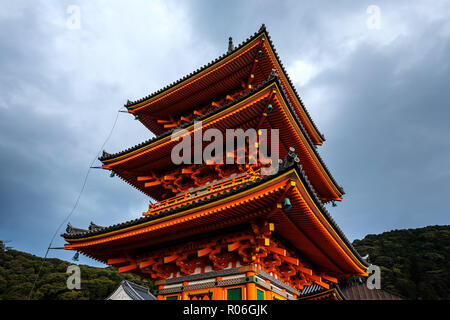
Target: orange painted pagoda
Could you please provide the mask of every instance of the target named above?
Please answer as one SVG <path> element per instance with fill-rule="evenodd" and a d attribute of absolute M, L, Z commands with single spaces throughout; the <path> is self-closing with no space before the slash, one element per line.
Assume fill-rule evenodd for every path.
<path fill-rule="evenodd" d="M 325 203 L 342 200 L 343 190 L 335 181 L 316 150 L 317 145 L 322 145 L 324 139 L 311 119 L 285 71 L 264 26 L 256 33 L 235 49 L 230 38 L 228 52 L 202 68 L 157 92 L 138 101 L 126 103 L 127 111 L 155 134 L 155 138 L 116 154 L 103 153 L 100 159 L 104 167 L 153 199 L 141 218 L 104 228 L 91 223 L 88 230 L 74 228 L 69 224 L 63 237 L 68 243 L 65 247 L 107 264 L 117 267 L 120 272 L 130 272 L 154 280 L 157 286 L 155 294 L 159 300 L 232 300 L 343 299 L 337 281 L 353 276 L 366 276 L 367 264 L 355 250 L 324 207 Z M 255 130 L 260 136 L 262 131 L 278 130 L 277 141 L 270 141 L 278 156 L 277 163 L 262 158 L 252 162 L 254 151 L 247 136 L 243 153 L 237 148 L 231 152 L 215 153 L 213 158 L 174 164 L 172 151 L 180 141 L 172 137 L 176 131 L 189 139 L 193 151 L 187 158 L 197 157 L 196 147 L 207 148 L 207 141 L 195 139 L 201 121 L 202 132 L 212 128 L 217 135 L 230 129 Z M 233 163 L 217 161 L 223 157 L 241 158 Z M 269 163 L 271 174 L 263 174 Z"/>

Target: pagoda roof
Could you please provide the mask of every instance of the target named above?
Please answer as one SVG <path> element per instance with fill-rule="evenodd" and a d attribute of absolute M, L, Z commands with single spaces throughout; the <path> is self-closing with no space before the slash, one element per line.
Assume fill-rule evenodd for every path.
<path fill-rule="evenodd" d="M 286 90 L 281 83 L 278 76 L 274 75 L 267 80 L 243 95 L 238 97 L 233 101 L 225 104 L 195 119 L 185 123 L 178 127 L 170 129 L 158 136 L 152 138 L 139 144 L 117 153 L 111 154 L 104 152 L 99 159 L 102 162 L 105 169 L 112 169 L 119 168 L 116 163 L 127 161 L 133 157 L 146 150 L 151 146 L 153 147 L 166 140 L 177 130 L 181 129 L 185 129 L 193 126 L 195 121 L 202 121 L 222 112 L 238 104 L 252 96 L 275 84 L 280 93 L 285 104 L 292 115 L 296 124 L 305 138 L 307 144 L 314 155 L 318 160 L 320 165 L 324 170 L 325 174 L 329 177 L 332 184 L 338 191 L 338 196 L 342 196 L 345 193 L 342 187 L 338 185 L 335 179 L 330 173 L 328 168 L 322 159 L 317 149 L 307 134 L 303 125 L 289 100 L 288 101 Z M 137 182 L 135 176 L 127 174 L 122 174 L 119 169 L 116 172 L 120 177 L 135 187 L 153 198 L 158 199 L 145 188 L 143 182 Z M 126 171 L 131 171 L 123 168 Z"/>
<path fill-rule="evenodd" d="M 321 145 L 325 139 L 316 126 L 299 95 L 286 71 L 276 50 L 264 23 L 259 30 L 239 45 L 233 49 L 193 72 L 149 95 L 135 101 L 128 101 L 125 105 L 129 112 L 135 115 L 139 115 L 139 120 L 154 133 L 158 134 L 162 133 L 161 129 L 156 126 L 150 115 L 144 115 L 144 110 L 152 106 L 152 114 L 161 110 L 166 110 L 174 104 L 168 102 L 155 109 L 155 105 L 176 92 L 180 97 L 183 96 L 183 107 L 190 103 L 184 98 L 192 94 L 188 85 L 206 74 L 210 74 L 220 66 L 227 64 L 235 58 L 242 58 L 244 53 L 246 53 L 250 45 L 256 50 L 257 42 L 255 41 L 262 38 L 267 39 L 269 53 L 269 57 L 282 78 L 283 84 L 289 88 L 288 96 L 290 101 L 294 104 L 295 111 L 301 119 L 307 130 L 307 134 L 314 142 L 314 144 Z M 199 87 L 197 91 L 204 93 L 205 89 L 210 87 L 211 94 L 209 94 L 210 99 L 214 98 L 213 94 L 222 88 L 228 88 L 224 83 L 224 74 L 216 80 L 222 85 L 215 87 L 209 83 L 207 86 L 205 80 Z M 227 73 L 226 77 L 233 73 L 237 73 L 235 81 L 242 76 L 243 63 L 236 63 L 234 67 L 228 67 L 224 73 Z M 196 105 L 199 101 L 192 98 L 192 105 Z M 253 60 L 253 56 L 245 58 L 248 60 Z M 173 101 L 177 103 L 182 98 L 178 98 Z M 186 96 L 182 95 L 184 91 Z"/>
<path fill-rule="evenodd" d="M 189 237 L 196 226 L 206 222 L 210 228 L 220 228 L 220 221 L 226 220 L 226 224 L 238 223 L 243 224 L 245 217 L 241 214 L 225 218 L 226 212 L 211 209 L 207 206 L 221 203 L 232 213 L 238 209 L 231 209 L 232 201 L 239 201 L 238 197 L 247 196 L 256 197 L 260 202 L 263 196 L 256 194 L 263 188 L 270 197 L 265 200 L 273 204 L 276 196 L 280 196 L 283 192 L 286 180 L 294 174 L 301 182 L 302 188 L 292 194 L 293 208 L 284 215 L 275 213 L 271 219 L 275 222 L 276 228 L 290 243 L 295 242 L 298 250 L 307 251 L 304 255 L 310 260 L 318 264 L 324 263 L 330 268 L 337 268 L 334 272 L 347 275 L 357 272 L 361 275 L 365 274 L 366 261 L 362 258 L 338 226 L 316 194 L 301 166 L 295 164 L 282 169 L 276 174 L 272 176 L 266 176 L 231 190 L 225 191 L 201 200 L 154 214 L 111 226 L 84 232 L 65 233 L 61 235 L 67 241 L 66 248 L 77 250 L 95 259 L 106 262 L 107 258 L 106 247 L 114 246 L 111 242 L 119 244 L 122 251 L 124 243 L 120 241 L 130 241 L 144 230 L 147 234 L 153 232 L 152 244 L 156 241 L 160 243 L 182 237 Z M 347 257 L 344 262 L 339 262 L 340 267 L 335 267 L 336 257 Z M 312 208 L 313 215 L 301 214 L 305 208 Z M 297 196 L 309 198 L 308 202 L 301 202 Z M 141 239 L 138 245 L 143 246 L 150 245 Z M 168 233 L 167 228 L 171 228 L 175 238 Z M 201 210 L 210 210 L 208 214 L 200 214 Z M 293 232 L 292 228 L 296 228 L 301 233 Z M 186 214 L 191 212 L 195 212 L 187 218 Z M 251 216 L 260 214 L 254 211 Z"/>

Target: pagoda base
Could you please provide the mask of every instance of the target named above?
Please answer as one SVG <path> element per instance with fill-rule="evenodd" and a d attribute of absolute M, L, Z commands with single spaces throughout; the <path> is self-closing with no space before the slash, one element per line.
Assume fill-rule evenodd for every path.
<path fill-rule="evenodd" d="M 298 290 L 293 288 L 279 280 L 269 274 L 250 265 L 196 274 L 157 281 L 156 284 L 159 288 L 153 292 L 159 300 L 296 300 L 300 294 Z"/>

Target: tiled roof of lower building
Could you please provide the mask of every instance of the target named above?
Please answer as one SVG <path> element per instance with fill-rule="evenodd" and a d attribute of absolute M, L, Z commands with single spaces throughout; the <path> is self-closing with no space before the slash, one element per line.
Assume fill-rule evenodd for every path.
<path fill-rule="evenodd" d="M 341 290 L 348 300 L 404 300 L 405 298 L 399 296 L 391 293 L 382 289 L 369 289 L 366 283 L 360 283 L 362 284 L 357 284 L 347 288 Z"/>
<path fill-rule="evenodd" d="M 152 294 L 150 293 L 149 288 L 144 287 L 136 284 L 132 282 L 125 280 L 123 280 L 120 285 L 121 285 L 126 293 L 134 300 L 156 300 L 156 297 Z"/>

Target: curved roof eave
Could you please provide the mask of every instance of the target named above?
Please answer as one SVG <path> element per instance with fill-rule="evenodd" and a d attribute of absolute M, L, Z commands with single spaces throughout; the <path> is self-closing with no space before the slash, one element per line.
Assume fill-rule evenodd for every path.
<path fill-rule="evenodd" d="M 212 196 L 207 199 L 203 199 L 178 207 L 166 210 L 150 216 L 146 216 L 111 226 L 80 233 L 74 233 L 70 234 L 66 233 L 61 235 L 64 239 L 70 243 L 70 240 L 80 239 L 88 237 L 98 236 L 102 234 L 121 230 L 125 228 L 133 227 L 154 220 L 165 217 L 215 201 L 223 199 L 235 194 L 239 193 L 263 183 L 267 182 L 295 168 L 295 170 L 307 189 L 308 192 L 316 205 L 327 221 L 336 233 L 339 236 L 361 265 L 368 267 L 368 263 L 363 259 L 334 220 L 319 198 L 302 167 L 297 164 L 292 165 L 292 166 L 279 170 L 278 173 L 272 176 L 267 176 L 245 184 L 234 189 L 225 191 Z"/>
<path fill-rule="evenodd" d="M 339 192 L 343 195 L 345 194 L 344 189 L 339 185 L 331 174 L 328 168 L 318 152 L 317 149 L 311 140 L 288 98 L 284 88 L 277 77 L 274 77 L 254 88 L 246 94 L 239 97 L 233 101 L 223 105 L 220 107 L 181 125 L 179 127 L 170 129 L 164 133 L 120 152 L 114 154 L 110 154 L 105 152 L 103 154 L 99 159 L 104 165 L 110 164 L 105 162 L 109 162 L 114 159 L 129 154 L 166 137 L 173 133 L 176 130 L 182 129 L 191 126 L 195 121 L 199 121 L 207 118 L 240 102 L 270 85 L 275 82 L 280 89 L 284 101 L 290 110 L 296 122 L 321 165 L 332 182 Z"/>

